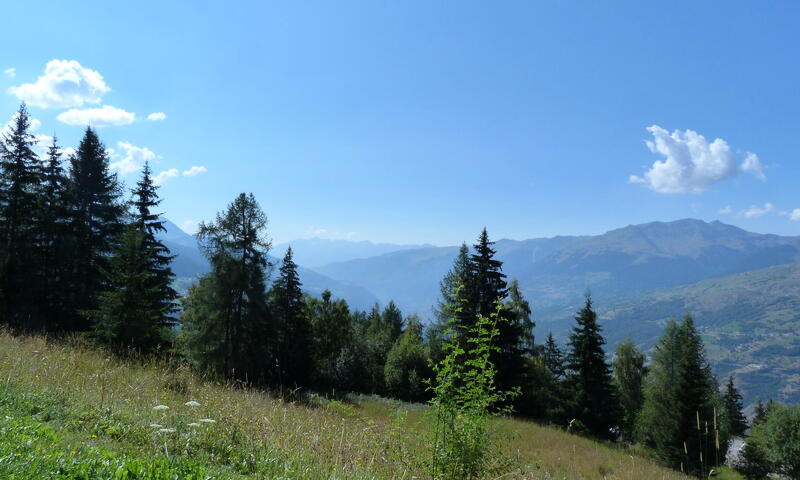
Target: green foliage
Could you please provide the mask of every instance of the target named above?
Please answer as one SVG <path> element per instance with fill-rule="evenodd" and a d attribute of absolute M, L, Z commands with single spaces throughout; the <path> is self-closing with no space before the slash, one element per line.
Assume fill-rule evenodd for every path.
<path fill-rule="evenodd" d="M 169 253 L 169 249 L 156 237 L 156 233 L 165 230 L 160 215 L 150 211 L 160 203 L 157 194 L 157 188 L 152 182 L 149 165 L 145 164 L 142 176 L 133 193 L 135 210 L 133 220 L 127 227 L 114 256 L 109 261 L 108 270 L 103 272 L 109 288 L 100 294 L 99 308 L 89 313 L 94 322 L 94 337 L 103 343 L 115 347 L 130 347 L 145 353 L 150 353 L 166 345 L 171 336 L 169 329 L 174 322 L 170 315 L 175 309 L 174 300 L 178 297 L 171 285 L 174 277 L 169 265 L 173 258 Z"/>
<path fill-rule="evenodd" d="M 644 401 L 643 392 L 643 384 L 647 369 L 645 365 L 645 355 L 639 351 L 631 340 L 627 340 L 617 345 L 613 362 L 614 378 L 616 386 L 619 392 L 620 403 L 623 412 L 622 423 L 622 429 L 627 438 L 632 438 L 635 426 L 636 419 L 640 412 Z"/>
<path fill-rule="evenodd" d="M 655 350 L 646 383 L 644 404 L 637 426 L 638 440 L 654 449 L 656 455 L 667 465 L 673 468 L 704 476 L 710 467 L 722 461 L 727 450 L 729 434 L 717 415 L 718 409 L 717 388 L 704 352 L 702 341 L 694 326 L 691 316 L 686 315 L 679 326 L 675 321 L 668 322 L 665 332 Z"/>
<path fill-rule="evenodd" d="M 499 413 L 497 407 L 515 393 L 499 390 L 495 384 L 496 369 L 489 357 L 499 348 L 493 342 L 499 334 L 498 323 L 504 321 L 501 315 L 503 307 L 498 299 L 495 311 L 488 316 L 478 315 L 475 323 L 468 331 L 468 349 L 463 348 L 455 335 L 445 346 L 446 355 L 442 362 L 434 366 L 435 382 L 431 388 L 433 397 L 430 402 L 435 420 L 431 469 L 432 476 L 437 479 L 467 479 L 480 478 L 486 471 L 491 454 L 499 454 L 493 437 L 488 429 L 488 418 Z"/>
<path fill-rule="evenodd" d="M 427 396 L 425 383 L 431 379 L 431 373 L 428 356 L 422 339 L 422 326 L 417 316 L 413 316 L 408 318 L 408 325 L 389 352 L 386 361 L 384 369 L 387 393 L 396 398 L 411 401 L 417 401 L 424 400 Z"/>
<path fill-rule="evenodd" d="M 291 387 L 298 386 L 306 386 L 310 384 L 313 365 L 312 348 L 312 335 L 311 326 L 307 316 L 301 283 L 297 271 L 297 266 L 293 260 L 293 252 L 290 246 L 283 259 L 278 276 L 270 292 L 270 304 L 277 327 L 275 354 L 277 363 L 278 375 L 278 381 L 283 385 Z"/>
<path fill-rule="evenodd" d="M 92 323 L 85 313 L 97 309 L 101 293 L 107 290 L 105 275 L 109 270 L 108 262 L 118 245 L 119 238 L 124 229 L 123 217 L 125 209 L 121 199 L 122 191 L 116 175 L 110 171 L 108 152 L 93 129 L 88 127 L 75 153 L 71 156 L 67 194 L 67 203 L 70 219 L 69 233 L 65 239 L 70 250 L 69 277 L 62 287 L 65 291 L 69 307 L 65 315 L 64 329 L 84 331 L 90 329 Z"/>
<path fill-rule="evenodd" d="M 744 434 L 748 427 L 747 421 L 743 413 L 743 401 L 742 396 L 735 386 L 733 375 L 730 375 L 727 382 L 725 392 L 722 398 L 722 405 L 729 431 L 732 435 L 741 436 Z"/>
<path fill-rule="evenodd" d="M 552 333 L 549 333 L 543 348 L 542 357 L 544 364 L 554 377 L 559 378 L 563 378 L 565 374 L 565 358 L 564 354 L 556 342 Z"/>
<path fill-rule="evenodd" d="M 39 312 L 38 295 L 42 293 L 42 278 L 38 269 L 39 265 L 30 263 L 37 255 L 38 226 L 41 214 L 40 203 L 41 198 L 42 170 L 38 157 L 33 150 L 36 140 L 31 131 L 31 119 L 23 103 L 12 120 L 10 127 L 0 138 L 0 287 L 2 306 L 0 313 L 7 323 L 15 328 L 34 329 L 43 321 Z"/>
<path fill-rule="evenodd" d="M 603 346 L 605 344 L 592 302 L 591 296 L 587 295 L 585 304 L 575 318 L 577 324 L 570 335 L 569 348 L 567 359 L 568 384 L 575 394 L 576 407 L 573 417 L 587 428 L 588 432 L 598 437 L 610 439 L 614 437 L 614 429 L 620 425 L 620 412 L 619 397 L 613 381 L 611 369 L 605 358 Z"/>
<path fill-rule="evenodd" d="M 776 405 L 769 411 L 767 421 L 754 427 L 751 438 L 757 445 L 762 445 L 767 454 L 768 464 L 778 473 L 792 480 L 800 480 L 800 406 Z"/>
<path fill-rule="evenodd" d="M 269 363 L 274 340 L 272 327 L 266 307 L 265 270 L 268 264 L 267 255 L 270 243 L 266 238 L 267 219 L 253 195 L 241 193 L 212 223 L 200 223 L 198 237 L 204 252 L 211 262 L 212 270 L 200 283 L 198 288 L 191 289 L 184 303 L 185 310 L 181 317 L 184 328 L 182 342 L 186 355 L 197 364 L 204 364 L 227 377 L 262 382 L 273 368 Z"/>
<path fill-rule="evenodd" d="M 158 285 L 152 281 L 152 274 L 149 268 L 150 258 L 149 251 L 145 246 L 145 236 L 134 224 L 127 228 L 115 255 L 110 259 L 107 275 L 109 288 L 100 295 L 99 308 L 91 313 L 94 323 L 93 336 L 102 343 L 115 347 L 130 347 L 147 354 L 165 346 L 170 337 L 169 330 L 170 323 L 165 316 L 161 305 L 158 301 L 162 293 Z"/>

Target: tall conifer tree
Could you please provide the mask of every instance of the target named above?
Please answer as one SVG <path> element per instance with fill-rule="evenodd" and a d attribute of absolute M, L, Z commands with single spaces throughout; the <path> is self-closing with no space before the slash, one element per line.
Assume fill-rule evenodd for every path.
<path fill-rule="evenodd" d="M 618 344 L 615 350 L 613 365 L 615 382 L 619 392 L 622 411 L 622 428 L 627 438 L 631 437 L 635 427 L 636 419 L 642 407 L 643 401 L 643 382 L 646 374 L 645 355 L 637 349 L 632 340 L 628 339 Z"/>
<path fill-rule="evenodd" d="M 189 295 L 184 301 L 184 311 L 181 318 L 186 330 L 182 340 L 194 361 L 222 373 L 227 377 L 262 382 L 272 367 L 272 354 L 269 350 L 273 331 L 266 307 L 265 270 L 269 264 L 267 255 L 271 244 L 266 236 L 267 218 L 253 195 L 241 193 L 212 223 L 201 223 L 197 237 L 204 253 L 211 263 L 212 270 Z"/>
<path fill-rule="evenodd" d="M 575 393 L 576 409 L 575 416 L 592 434 L 601 438 L 613 438 L 612 428 L 619 426 L 620 415 L 619 398 L 613 381 L 611 369 L 606 359 L 603 347 L 605 343 L 593 306 L 591 296 L 587 294 L 585 304 L 575 318 L 577 324 L 570 335 L 567 363 L 568 379 Z"/>
<path fill-rule="evenodd" d="M 65 314 L 69 317 L 65 328 L 73 330 L 89 330 L 91 323 L 84 313 L 96 310 L 100 294 L 108 288 L 104 273 L 109 270 L 108 261 L 118 245 L 124 226 L 125 207 L 121 201 L 122 191 L 116 175 L 110 171 L 108 153 L 93 129 L 88 127 L 77 149 L 70 159 L 71 167 L 67 193 L 70 230 L 67 240 L 70 251 L 70 267 L 69 278 L 65 279 L 64 289 L 69 292 L 68 297 L 71 307 Z"/>
<path fill-rule="evenodd" d="M 556 342 L 552 333 L 548 333 L 543 351 L 543 360 L 544 364 L 553 375 L 556 378 L 563 378 L 565 371 L 564 363 L 565 361 L 564 354 Z"/>
<path fill-rule="evenodd" d="M 722 402 L 725 412 L 725 416 L 728 423 L 731 435 L 743 436 L 748 427 L 747 421 L 743 413 L 743 398 L 734 383 L 733 375 L 730 375 L 726 384 L 726 388 L 722 398 Z"/>
<path fill-rule="evenodd" d="M 297 266 L 293 260 L 293 252 L 290 246 L 286 252 L 281 265 L 278 278 L 274 282 L 271 293 L 272 302 L 276 319 L 279 324 L 279 344 L 276 349 L 279 372 L 279 381 L 285 385 L 292 386 L 308 386 L 313 365 L 312 350 L 312 334 L 310 324 L 307 317 L 301 283 L 297 271 Z"/>
<path fill-rule="evenodd" d="M 39 258 L 36 246 L 40 208 L 42 177 L 41 163 L 33 150 L 36 140 L 31 131 L 31 121 L 24 102 L 15 115 L 7 132 L 3 133 L 0 142 L 0 287 L 3 303 L 0 313 L 8 324 L 17 328 L 31 329 L 39 327 L 41 321 L 37 294 L 41 293 L 39 265 L 31 265 L 31 260 Z"/>
<path fill-rule="evenodd" d="M 68 233 L 68 214 L 66 200 L 67 178 L 64 171 L 61 158 L 63 154 L 54 135 L 52 144 L 48 148 L 47 158 L 44 165 L 42 196 L 40 204 L 41 214 L 39 225 L 39 242 L 41 270 L 43 278 L 41 295 L 43 315 L 46 320 L 46 328 L 52 330 L 61 328 L 59 321 L 68 305 L 63 301 L 64 293 L 63 283 L 66 279 L 69 254 L 65 238 Z"/>
<path fill-rule="evenodd" d="M 92 315 L 95 322 L 95 336 L 105 343 L 133 347 L 144 352 L 150 352 L 166 344 L 170 337 L 168 328 L 175 322 L 170 316 L 175 310 L 175 301 L 177 294 L 171 285 L 174 276 L 169 265 L 173 258 L 168 249 L 156 235 L 166 230 L 160 214 L 151 211 L 161 203 L 151 177 L 149 165 L 145 163 L 141 178 L 133 192 L 133 220 L 127 227 L 120 246 L 116 251 L 106 274 L 110 288 L 100 294 L 100 306 Z"/>

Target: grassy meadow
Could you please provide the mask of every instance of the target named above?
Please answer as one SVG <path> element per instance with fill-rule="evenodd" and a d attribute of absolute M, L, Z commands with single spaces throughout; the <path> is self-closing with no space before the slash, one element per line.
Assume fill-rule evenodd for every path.
<path fill-rule="evenodd" d="M 429 420 L 423 405 L 404 404 L 375 397 L 348 397 L 343 402 L 312 395 L 301 402 L 285 401 L 262 392 L 201 378 L 184 366 L 145 361 L 125 361 L 76 342 L 54 342 L 42 337 L 17 338 L 0 332 L 0 479 L 56 478 L 61 479 L 174 479 L 247 478 L 316 479 L 427 478 Z M 494 421 L 495 432 L 502 438 L 503 454 L 497 456 L 498 466 L 506 466 L 505 479 L 679 479 L 680 475 L 620 447 L 606 445 L 534 423 L 506 418 Z"/>

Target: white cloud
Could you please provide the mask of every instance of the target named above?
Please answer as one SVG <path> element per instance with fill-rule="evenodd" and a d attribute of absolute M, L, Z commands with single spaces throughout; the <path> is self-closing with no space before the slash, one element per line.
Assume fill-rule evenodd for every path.
<path fill-rule="evenodd" d="M 800 208 L 795 208 L 797 209 L 792 210 L 789 215 L 790 216 L 790 220 L 795 221 L 800 221 Z"/>
<path fill-rule="evenodd" d="M 735 155 L 725 140 L 718 138 L 711 142 L 697 132 L 690 130 L 676 130 L 671 133 L 659 126 L 654 125 L 646 129 L 655 137 L 652 141 L 646 141 L 647 147 L 654 153 L 663 156 L 663 160 L 656 160 L 642 177 L 633 174 L 629 178 L 630 182 L 647 184 L 652 190 L 662 193 L 701 193 L 709 186 L 734 176 L 744 170 L 764 180 L 763 167 L 756 155 L 748 152 L 743 165 L 739 166 Z"/>
<path fill-rule="evenodd" d="M 138 147 L 130 143 L 119 141 L 116 145 L 124 151 L 123 155 L 121 159 L 116 160 L 120 155 L 113 149 L 108 149 L 109 155 L 114 161 L 110 163 L 110 167 L 123 175 L 135 172 L 142 168 L 145 161 L 151 161 L 159 157 L 152 151 L 145 147 Z"/>
<path fill-rule="evenodd" d="M 168 170 L 162 171 L 154 177 L 153 182 L 157 185 L 161 185 L 169 179 L 178 176 L 179 172 L 177 168 L 173 168 Z"/>
<path fill-rule="evenodd" d="M 188 219 L 183 221 L 181 225 L 182 230 L 183 230 L 187 233 L 192 234 L 196 233 L 200 222 L 194 220 Z"/>
<path fill-rule="evenodd" d="M 746 172 L 751 173 L 756 176 L 759 180 L 765 181 L 766 177 L 763 171 L 764 167 L 760 161 L 757 155 L 751 152 L 748 152 L 743 163 L 741 167 L 742 171 Z"/>
<path fill-rule="evenodd" d="M 767 202 L 761 207 L 754 205 L 746 210 L 739 212 L 738 216 L 745 218 L 758 218 L 772 212 L 777 212 L 775 206 L 771 203 Z"/>
<path fill-rule="evenodd" d="M 729 204 L 718 211 L 719 214 L 726 215 L 732 213 L 733 210 L 731 206 Z"/>
<path fill-rule="evenodd" d="M 162 121 L 166 119 L 167 117 L 165 113 L 161 112 L 154 112 L 152 113 L 151 113 L 146 117 L 148 121 Z"/>
<path fill-rule="evenodd" d="M 12 67 L 4 70 L 3 69 L 3 73 L 6 77 L 11 78 L 15 78 L 16 74 L 16 69 Z"/>
<path fill-rule="evenodd" d="M 203 173 L 207 172 L 207 168 L 203 166 L 192 166 L 190 169 L 183 171 L 183 176 L 188 176 L 190 177 L 199 175 Z"/>
<path fill-rule="evenodd" d="M 8 93 L 15 95 L 21 100 L 32 106 L 44 108 L 61 108 L 80 107 L 85 103 L 99 104 L 106 93 L 110 91 L 103 78 L 98 72 L 84 67 L 74 60 L 62 60 L 54 59 L 47 63 L 44 74 L 33 83 L 26 83 L 8 89 Z"/>
<path fill-rule="evenodd" d="M 63 123 L 74 126 L 79 125 L 87 125 L 95 127 L 116 126 L 128 125 L 134 122 L 135 118 L 135 114 L 109 105 L 105 105 L 100 108 L 82 109 L 71 109 L 58 115 L 57 119 Z"/>

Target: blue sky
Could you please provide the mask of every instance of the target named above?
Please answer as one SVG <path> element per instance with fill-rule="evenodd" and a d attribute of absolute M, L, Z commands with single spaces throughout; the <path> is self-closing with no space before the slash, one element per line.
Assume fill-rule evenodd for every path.
<path fill-rule="evenodd" d="M 67 147 L 78 142 L 85 122 L 106 125 L 98 130 L 124 180 L 132 185 L 142 159 L 151 157 L 156 173 L 165 172 L 161 191 L 167 217 L 190 230 L 193 222 L 211 218 L 240 191 L 254 192 L 271 221 L 270 234 L 276 242 L 311 236 L 405 243 L 453 244 L 473 240 L 485 224 L 494 238 L 525 238 L 563 234 L 598 233 L 628 224 L 691 217 L 728 222 L 758 232 L 800 235 L 800 123 L 799 2 L 454 2 L 142 2 L 46 2 L 8 2 L 0 19 L 3 48 L 0 66 L 0 116 L 8 120 L 22 99 L 27 99 L 42 136 L 55 132 Z M 166 114 L 164 120 L 146 120 L 156 111 Z"/>

